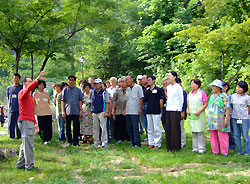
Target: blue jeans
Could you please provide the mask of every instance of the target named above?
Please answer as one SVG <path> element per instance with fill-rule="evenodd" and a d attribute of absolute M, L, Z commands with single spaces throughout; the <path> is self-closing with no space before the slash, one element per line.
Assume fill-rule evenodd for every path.
<path fill-rule="evenodd" d="M 65 127 L 64 129 L 65 125 L 65 120 L 62 116 L 61 114 L 60 117 L 57 117 L 58 125 L 59 140 L 60 141 L 65 141 L 66 140 L 65 137 Z"/>
<path fill-rule="evenodd" d="M 126 115 L 126 121 L 128 133 L 130 139 L 133 145 L 141 146 L 141 142 L 139 130 L 139 115 Z"/>
<path fill-rule="evenodd" d="M 240 119 L 242 120 L 242 124 L 237 124 L 237 120 L 239 119 L 234 119 L 233 117 L 232 121 L 233 119 L 234 136 L 237 149 L 238 154 L 243 154 L 241 144 L 241 134 L 242 134 L 244 141 L 244 150 L 246 155 L 250 155 L 250 151 L 249 138 L 248 131 L 249 133 L 249 119 Z"/>
<path fill-rule="evenodd" d="M 145 128 L 146 134 L 147 135 L 148 134 L 147 129 L 147 120 L 146 116 L 147 110 L 147 104 L 143 104 L 142 109 L 141 119 L 144 130 Z"/>

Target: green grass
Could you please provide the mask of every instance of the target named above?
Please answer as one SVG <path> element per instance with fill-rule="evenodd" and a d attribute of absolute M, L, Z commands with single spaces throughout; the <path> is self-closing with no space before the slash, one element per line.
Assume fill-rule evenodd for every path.
<path fill-rule="evenodd" d="M 230 154 L 228 158 L 221 156 L 216 156 L 212 154 L 209 141 L 207 141 L 207 152 L 204 154 L 192 153 L 191 150 L 192 145 L 191 134 L 189 131 L 188 122 L 185 122 L 187 137 L 187 144 L 186 148 L 174 153 L 166 151 L 165 137 L 163 140 L 163 144 L 161 149 L 157 150 L 149 150 L 145 144 L 140 148 L 130 148 L 127 143 L 119 145 L 109 144 L 107 149 L 93 148 L 88 145 L 82 145 L 79 147 L 71 147 L 67 148 L 63 145 L 57 142 L 57 137 L 52 139 L 51 145 L 44 146 L 40 138 L 36 134 L 34 150 L 35 162 L 35 166 L 39 167 L 43 171 L 40 173 L 32 171 L 27 173 L 23 170 L 17 170 L 15 167 L 17 156 L 0 161 L 0 184 L 11 183 L 44 183 L 48 184 L 63 183 L 71 183 L 75 184 L 80 183 L 96 184 L 101 183 L 113 184 L 118 183 L 124 184 L 169 183 L 173 184 L 186 183 L 197 183 L 201 184 L 206 183 L 226 184 L 231 183 L 250 183 L 250 157 L 242 156 L 235 154 Z M 16 140 L 10 140 L 6 135 L 0 138 L 0 147 L 5 148 L 13 148 L 18 149 L 22 141 Z M 7 131 L 4 128 L 0 128 L 0 131 Z"/>

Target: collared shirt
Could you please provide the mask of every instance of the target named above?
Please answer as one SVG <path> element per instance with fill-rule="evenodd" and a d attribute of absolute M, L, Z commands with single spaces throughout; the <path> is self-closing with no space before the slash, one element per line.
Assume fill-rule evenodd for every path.
<path fill-rule="evenodd" d="M 124 113 L 123 112 L 126 102 L 125 95 L 126 90 L 124 90 L 121 88 L 119 88 L 115 93 L 113 98 L 113 102 L 114 101 L 116 102 L 115 111 L 116 115 L 120 115 Z"/>
<path fill-rule="evenodd" d="M 146 86 L 141 86 L 143 91 L 144 98 L 145 98 L 146 92 L 150 87 L 151 86 L 144 87 Z M 149 102 L 143 101 L 143 104 L 147 104 Z"/>
<path fill-rule="evenodd" d="M 72 89 L 70 86 L 66 86 L 68 87 L 64 88 L 61 94 L 61 100 L 64 101 L 65 105 L 65 109 L 66 115 L 80 115 L 80 110 L 79 101 L 81 101 L 83 100 L 83 96 L 81 90 L 75 86 Z"/>
<path fill-rule="evenodd" d="M 184 99 L 183 94 L 183 90 L 181 86 L 177 83 L 173 85 L 171 84 L 167 86 L 167 102 L 166 111 L 177 111 L 181 112 L 182 110 Z"/>
<path fill-rule="evenodd" d="M 250 106 L 250 96 L 246 94 L 240 95 L 239 95 L 236 93 L 232 95 L 231 99 L 231 103 L 233 106 L 232 118 L 239 119 L 249 119 L 249 115 L 248 106 Z"/>
<path fill-rule="evenodd" d="M 160 100 L 163 100 L 163 93 L 161 89 L 159 87 L 155 86 L 151 91 L 150 87 L 149 90 L 148 88 L 145 94 L 144 101 L 147 102 L 148 102 L 147 109 L 147 114 L 159 114 L 161 113 L 160 104 Z"/>
<path fill-rule="evenodd" d="M 111 87 L 106 90 L 109 92 L 112 102 L 113 101 L 113 97 L 115 93 L 118 89 L 118 87 L 112 88 L 114 87 Z"/>
<path fill-rule="evenodd" d="M 144 97 L 142 87 L 139 85 L 135 84 L 133 87 L 133 88 L 128 87 L 126 90 L 126 114 L 129 115 L 138 115 L 138 113 L 140 106 L 140 102 L 141 98 L 143 98 Z"/>
<path fill-rule="evenodd" d="M 38 124 L 37 123 L 35 119 L 34 112 L 34 101 L 30 93 L 33 88 L 35 88 L 38 83 L 36 81 L 32 81 L 34 82 L 30 83 L 28 87 L 24 89 L 22 89 L 19 93 L 18 97 L 19 105 L 19 115 L 18 120 L 24 120 L 33 122 L 34 124 Z"/>
<path fill-rule="evenodd" d="M 9 112 L 19 112 L 18 96 L 18 94 L 23 88 L 23 86 L 22 85 L 14 86 L 13 84 L 9 86 L 8 86 L 6 91 L 6 95 L 8 100 L 8 108 Z"/>

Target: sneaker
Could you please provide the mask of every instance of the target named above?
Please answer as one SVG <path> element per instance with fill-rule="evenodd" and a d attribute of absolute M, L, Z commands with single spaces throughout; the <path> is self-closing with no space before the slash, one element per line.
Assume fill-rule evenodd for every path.
<path fill-rule="evenodd" d="M 92 144 L 91 146 L 94 147 L 98 147 L 100 145 L 96 144 Z"/>
<path fill-rule="evenodd" d="M 228 154 L 222 154 L 223 156 L 228 157 Z"/>
<path fill-rule="evenodd" d="M 72 144 L 71 143 L 67 143 L 66 147 L 70 147 Z"/>
<path fill-rule="evenodd" d="M 136 146 L 133 144 L 128 145 L 131 147 L 132 147 Z"/>
<path fill-rule="evenodd" d="M 148 142 L 148 138 L 146 138 L 145 137 L 144 142 Z"/>
<path fill-rule="evenodd" d="M 250 156 L 250 154 L 245 153 L 244 156 Z"/>
<path fill-rule="evenodd" d="M 101 148 L 105 149 L 107 146 L 107 144 L 103 144 Z"/>
<path fill-rule="evenodd" d="M 42 170 L 38 168 L 33 166 L 31 169 L 25 169 L 25 171 L 31 171 L 42 172 Z"/>
<path fill-rule="evenodd" d="M 115 144 L 121 144 L 122 142 L 122 140 L 118 140 Z"/>
<path fill-rule="evenodd" d="M 137 145 L 133 146 L 136 148 L 140 148 L 142 146 Z"/>
<path fill-rule="evenodd" d="M 198 152 L 198 150 L 197 149 L 193 149 L 192 152 Z"/>
<path fill-rule="evenodd" d="M 181 148 L 185 148 L 186 147 L 185 143 L 184 145 L 181 145 Z"/>
<path fill-rule="evenodd" d="M 198 153 L 202 154 L 206 152 L 205 150 L 199 150 Z"/>
<path fill-rule="evenodd" d="M 77 144 L 73 146 L 77 147 L 81 147 L 80 146 L 79 144 Z"/>
<path fill-rule="evenodd" d="M 219 153 L 214 153 L 214 155 L 219 155 Z"/>
<path fill-rule="evenodd" d="M 20 170 L 25 169 L 24 165 L 23 167 L 16 167 L 16 169 Z"/>
<path fill-rule="evenodd" d="M 44 145 L 47 145 L 49 143 L 46 141 L 45 140 Z"/>

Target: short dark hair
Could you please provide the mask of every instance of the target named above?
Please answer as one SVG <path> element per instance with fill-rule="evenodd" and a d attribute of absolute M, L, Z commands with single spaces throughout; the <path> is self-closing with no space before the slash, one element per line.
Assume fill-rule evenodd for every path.
<path fill-rule="evenodd" d="M 68 79 L 73 78 L 74 78 L 74 81 L 76 81 L 76 76 L 74 75 L 70 75 L 69 74 Z"/>
<path fill-rule="evenodd" d="M 152 80 L 156 80 L 156 77 L 153 75 L 147 75 L 147 78 L 151 78 Z"/>
<path fill-rule="evenodd" d="M 176 83 L 178 83 L 178 84 L 182 82 L 180 78 L 176 78 Z"/>
<path fill-rule="evenodd" d="M 45 85 L 44 86 L 45 89 L 46 87 L 46 82 L 43 80 L 39 80 L 38 83 L 37 87 L 41 84 Z"/>
<path fill-rule="evenodd" d="M 248 84 L 244 81 L 240 81 L 239 83 L 238 81 L 238 86 L 242 88 L 243 88 L 245 94 L 248 90 Z"/>
<path fill-rule="evenodd" d="M 13 77 L 12 78 L 16 77 L 15 76 L 19 77 L 19 79 L 21 79 L 21 75 L 18 73 L 14 73 Z"/>
<path fill-rule="evenodd" d="M 224 87 L 227 86 L 229 88 L 225 91 L 228 92 L 230 88 L 230 87 L 228 82 L 223 82 L 222 86 Z"/>
<path fill-rule="evenodd" d="M 83 84 L 83 85 L 87 83 L 87 81 L 85 79 L 81 79 L 79 82 L 79 86 L 82 82 Z"/>
<path fill-rule="evenodd" d="M 198 85 L 198 87 L 199 89 L 201 85 L 201 81 L 199 79 L 195 78 L 196 79 L 192 79 L 191 82 L 193 82 Z"/>
<path fill-rule="evenodd" d="M 22 83 L 28 82 L 27 81 L 27 79 L 31 77 L 25 77 L 22 79 Z"/>
<path fill-rule="evenodd" d="M 60 87 L 62 91 L 64 87 L 69 85 L 65 82 L 62 82 L 60 86 Z"/>
<path fill-rule="evenodd" d="M 83 89 L 84 89 L 88 86 L 91 90 L 91 84 L 90 83 L 86 83 L 83 85 Z"/>
<path fill-rule="evenodd" d="M 168 72 L 171 73 L 173 76 L 177 78 L 177 72 L 173 71 Z"/>

